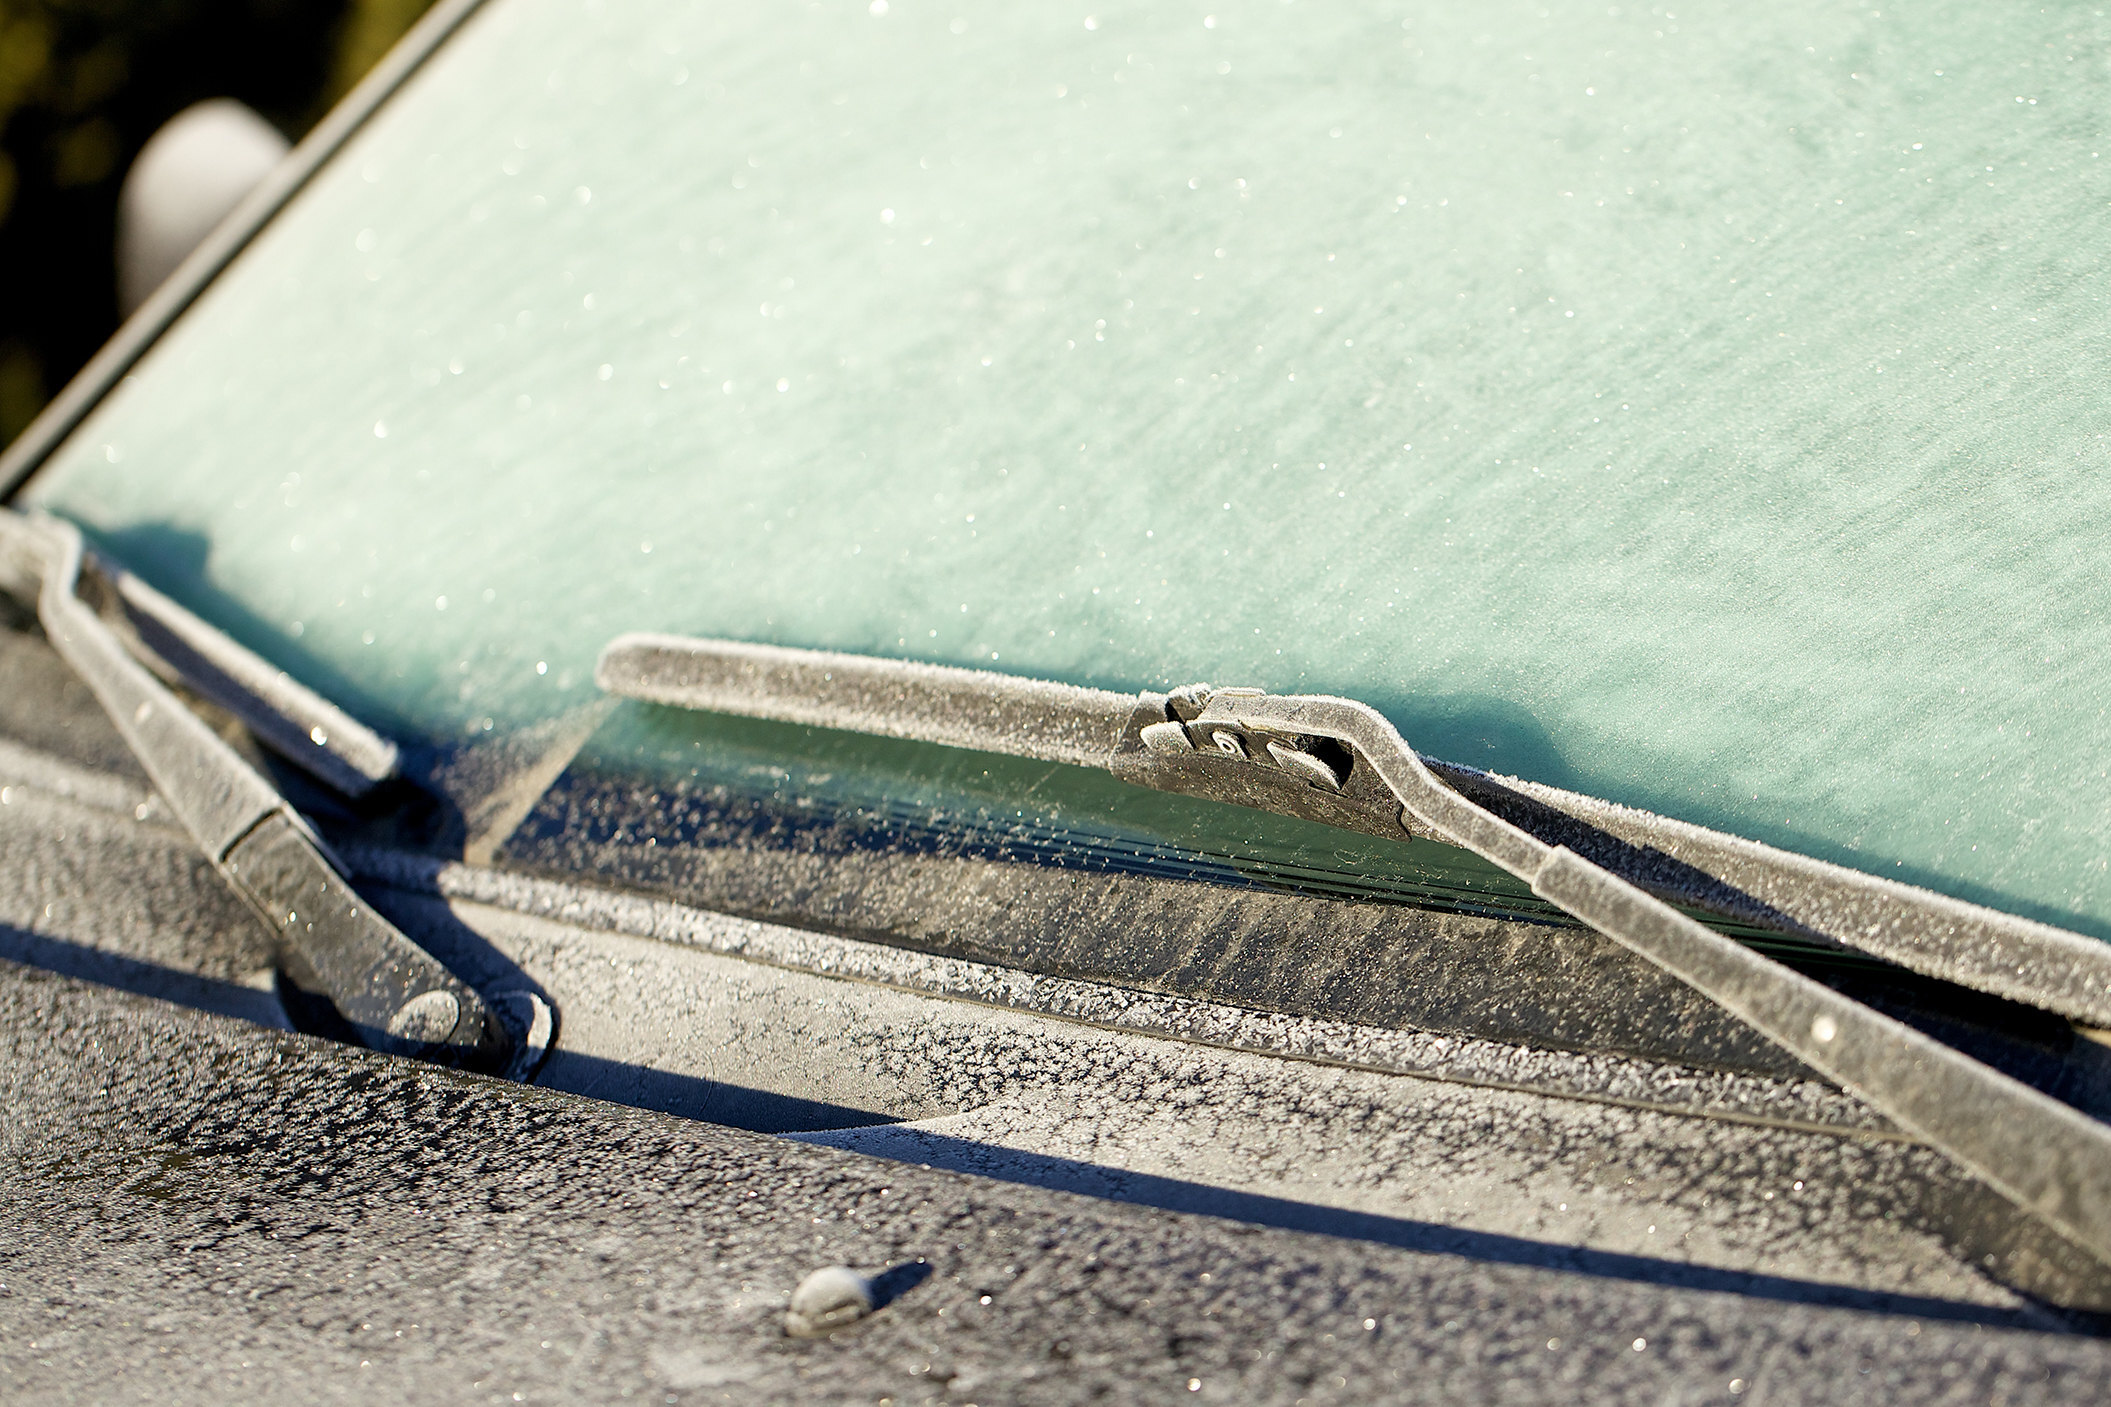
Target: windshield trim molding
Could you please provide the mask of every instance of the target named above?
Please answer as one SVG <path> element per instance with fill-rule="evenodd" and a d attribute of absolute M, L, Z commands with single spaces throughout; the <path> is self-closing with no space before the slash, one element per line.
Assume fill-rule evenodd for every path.
<path fill-rule="evenodd" d="M 0 455 L 0 502 L 10 501 L 200 295 L 364 125 L 483 4 L 485 0 L 439 0 L 156 289 Z"/>

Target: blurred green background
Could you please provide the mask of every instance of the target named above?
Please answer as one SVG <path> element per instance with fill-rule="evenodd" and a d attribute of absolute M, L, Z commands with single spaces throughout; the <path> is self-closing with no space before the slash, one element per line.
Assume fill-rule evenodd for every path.
<path fill-rule="evenodd" d="M 248 104 L 296 142 L 423 12 L 431 0 L 0 0 L 0 445 L 12 440 L 117 326 L 113 229 L 119 189 L 133 157 L 163 122 L 194 102 L 224 95 Z"/>

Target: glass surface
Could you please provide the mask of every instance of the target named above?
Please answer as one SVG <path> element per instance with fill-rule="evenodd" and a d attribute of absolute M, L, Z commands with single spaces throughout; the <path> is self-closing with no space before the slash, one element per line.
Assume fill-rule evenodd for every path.
<path fill-rule="evenodd" d="M 586 702 L 597 649 L 621 630 L 658 629 L 902 655 L 1120 688 L 1209 680 L 1362 696 L 1426 752 L 1636 804 L 2110 935 L 2111 624 L 2101 589 L 2111 517 L 2104 377 L 2111 29 L 2093 7 L 1620 6 L 875 4 L 635 6 L 495 0 L 276 222 L 64 448 L 33 494 L 291 671 L 401 734 L 438 740 L 514 729 Z"/>
<path fill-rule="evenodd" d="M 598 778 L 659 783 L 671 822 L 656 843 L 727 843 L 747 825 L 768 830 L 776 848 L 869 849 L 1040 864 L 1091 872 L 1133 873 L 1544 922 L 1570 922 L 1525 884 L 1468 852 L 1434 841 L 1383 838 L 1123 783 L 1105 771 L 799 726 L 634 704 L 621 707 L 587 744 L 575 766 Z M 611 833 L 577 837 L 588 844 L 610 839 L 633 818 L 620 807 L 598 822 Z"/>
<path fill-rule="evenodd" d="M 594 799 L 539 806 L 518 835 L 535 855 L 592 854 L 600 847 L 750 845 L 785 853 L 879 852 L 1031 864 L 1087 873 L 1117 873 L 1263 889 L 1314 897 L 1573 926 L 1574 920 L 1508 873 L 1469 852 L 1431 840 L 1392 840 L 1275 814 L 1131 785 L 1102 770 L 780 723 L 625 702 L 600 723 L 570 768 Z M 1830 967 L 1853 963 L 1834 949 L 1689 907 L 1690 916 L 1759 948 Z M 652 791 L 649 808 L 622 794 L 631 786 Z"/>

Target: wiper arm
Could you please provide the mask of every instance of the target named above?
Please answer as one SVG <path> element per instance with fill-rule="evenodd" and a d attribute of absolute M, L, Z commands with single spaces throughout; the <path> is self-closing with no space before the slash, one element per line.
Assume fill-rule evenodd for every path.
<path fill-rule="evenodd" d="M 353 889 L 303 819 L 276 790 L 127 651 L 115 633 L 75 594 L 85 552 L 78 529 L 60 520 L 0 510 L 0 543 L 39 564 L 38 616 L 55 650 L 93 692 L 159 792 L 228 882 L 273 936 L 284 972 L 296 987 L 326 1000 L 367 1046 L 488 1069 L 502 1068 L 512 1049 L 510 1034 L 476 993 L 370 907 Z"/>
<path fill-rule="evenodd" d="M 1452 767 L 1442 778 L 1375 709 L 1348 699 L 1193 686 L 1166 694 L 1125 695 L 962 669 L 725 641 L 629 634 L 609 644 L 597 664 L 596 681 L 608 692 L 660 704 L 884 735 L 1104 769 L 1132 783 L 1306 818 L 1380 835 L 1432 837 L 1471 851 L 1525 881 L 1544 899 L 1697 989 L 1814 1070 L 1864 1099 L 1909 1134 L 1946 1154 L 2104 1264 L 2111 1267 L 2111 1128 L 1698 922 L 1601 864 L 1529 830 L 1467 793 L 1476 774 Z M 2074 957 L 2089 974 L 2083 996 L 2099 993 L 2106 957 L 2048 940 L 2051 954 Z M 2101 998 L 2082 1005 L 2102 1025 Z"/>

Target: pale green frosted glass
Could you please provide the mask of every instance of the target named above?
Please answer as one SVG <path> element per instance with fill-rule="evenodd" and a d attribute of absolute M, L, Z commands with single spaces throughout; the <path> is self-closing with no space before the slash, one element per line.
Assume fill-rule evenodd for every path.
<path fill-rule="evenodd" d="M 1123 688 L 1204 679 L 1358 695 L 1383 707 L 1424 751 L 1613 797 L 2110 935 L 2111 620 L 2101 606 L 2111 504 L 2106 472 L 2111 30 L 2097 8 L 1676 5 L 1671 8 L 1237 3 L 1170 5 L 588 5 L 496 0 L 291 208 L 66 448 L 35 492 L 294 671 L 396 729 L 440 738 L 537 719 L 585 700 L 600 644 L 643 627 L 909 655 Z"/>

